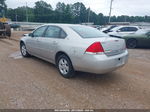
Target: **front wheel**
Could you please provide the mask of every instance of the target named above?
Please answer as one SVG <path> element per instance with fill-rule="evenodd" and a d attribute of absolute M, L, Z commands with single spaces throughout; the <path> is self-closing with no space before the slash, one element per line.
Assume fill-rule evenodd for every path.
<path fill-rule="evenodd" d="M 20 50 L 23 57 L 27 57 L 30 56 L 28 52 L 27 51 L 26 47 L 24 43 L 21 43 L 20 46 Z"/>
<path fill-rule="evenodd" d="M 74 70 L 71 62 L 69 58 L 65 55 L 60 55 L 57 60 L 57 67 L 61 75 L 65 78 L 70 78 L 74 77 Z"/>
<path fill-rule="evenodd" d="M 137 47 L 137 40 L 135 39 L 131 39 L 127 40 L 127 41 L 126 45 L 127 43 L 127 48 L 131 48 L 132 49 Z"/>

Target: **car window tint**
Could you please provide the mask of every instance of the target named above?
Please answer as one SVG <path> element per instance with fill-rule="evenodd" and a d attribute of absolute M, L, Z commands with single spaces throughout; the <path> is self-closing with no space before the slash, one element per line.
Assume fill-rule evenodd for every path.
<path fill-rule="evenodd" d="M 83 38 L 96 38 L 105 37 L 109 37 L 107 35 L 100 31 L 95 28 L 90 27 L 86 26 L 71 26 L 71 28 Z"/>
<path fill-rule="evenodd" d="M 67 35 L 62 29 L 60 33 L 60 38 L 65 38 Z"/>
<path fill-rule="evenodd" d="M 131 31 L 136 31 L 139 30 L 135 27 L 129 27 L 128 30 Z"/>
<path fill-rule="evenodd" d="M 128 28 L 127 27 L 124 27 L 119 29 L 121 32 L 127 32 L 128 30 Z"/>
<path fill-rule="evenodd" d="M 33 36 L 36 37 L 42 37 L 47 27 L 48 26 L 43 26 L 34 31 Z"/>
<path fill-rule="evenodd" d="M 61 29 L 57 27 L 53 26 L 49 26 L 45 33 L 45 36 L 43 37 L 48 37 L 52 38 L 50 37 L 55 38 L 59 38 L 60 37 L 60 33 Z"/>

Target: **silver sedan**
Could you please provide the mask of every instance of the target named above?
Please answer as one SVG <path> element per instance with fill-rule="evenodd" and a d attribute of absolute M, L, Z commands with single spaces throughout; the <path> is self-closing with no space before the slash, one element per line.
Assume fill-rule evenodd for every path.
<path fill-rule="evenodd" d="M 106 73 L 111 72 L 123 66 L 127 63 L 128 57 L 128 52 L 126 48 L 125 41 L 122 39 L 113 38 L 109 37 L 103 33 L 98 30 L 97 29 L 86 26 L 69 24 L 48 24 L 39 27 L 30 34 L 26 35 L 20 39 L 20 48 L 21 52 L 24 57 L 27 57 L 31 55 L 38 57 L 52 63 L 56 65 L 61 75 L 66 78 L 70 78 L 74 76 L 76 71 L 90 72 L 91 73 L 102 74 Z"/>

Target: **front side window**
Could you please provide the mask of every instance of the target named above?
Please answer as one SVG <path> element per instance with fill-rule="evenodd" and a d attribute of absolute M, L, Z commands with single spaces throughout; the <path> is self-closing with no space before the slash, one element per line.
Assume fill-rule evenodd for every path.
<path fill-rule="evenodd" d="M 86 26 L 71 26 L 71 28 L 83 38 L 94 38 L 107 37 L 105 36 L 109 37 L 107 35 L 100 31 L 94 28 Z"/>
<path fill-rule="evenodd" d="M 49 26 L 46 32 L 45 31 L 45 36 L 43 37 L 55 38 L 59 38 L 61 29 L 57 27 L 53 26 Z"/>
<path fill-rule="evenodd" d="M 33 32 L 33 36 L 36 37 L 42 37 L 47 27 L 48 26 L 43 26 L 39 28 Z"/>

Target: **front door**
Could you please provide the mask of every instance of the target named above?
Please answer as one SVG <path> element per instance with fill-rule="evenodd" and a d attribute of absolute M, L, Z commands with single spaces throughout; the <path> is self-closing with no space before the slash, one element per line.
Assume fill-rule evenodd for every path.
<path fill-rule="evenodd" d="M 40 40 L 43 36 L 44 33 L 47 28 L 47 26 L 43 26 L 37 29 L 33 32 L 32 37 L 29 37 L 31 38 L 27 40 L 27 48 L 30 53 L 34 55 L 40 56 L 41 54 L 41 52 L 39 48 L 40 48 L 39 43 L 40 45 Z"/>

